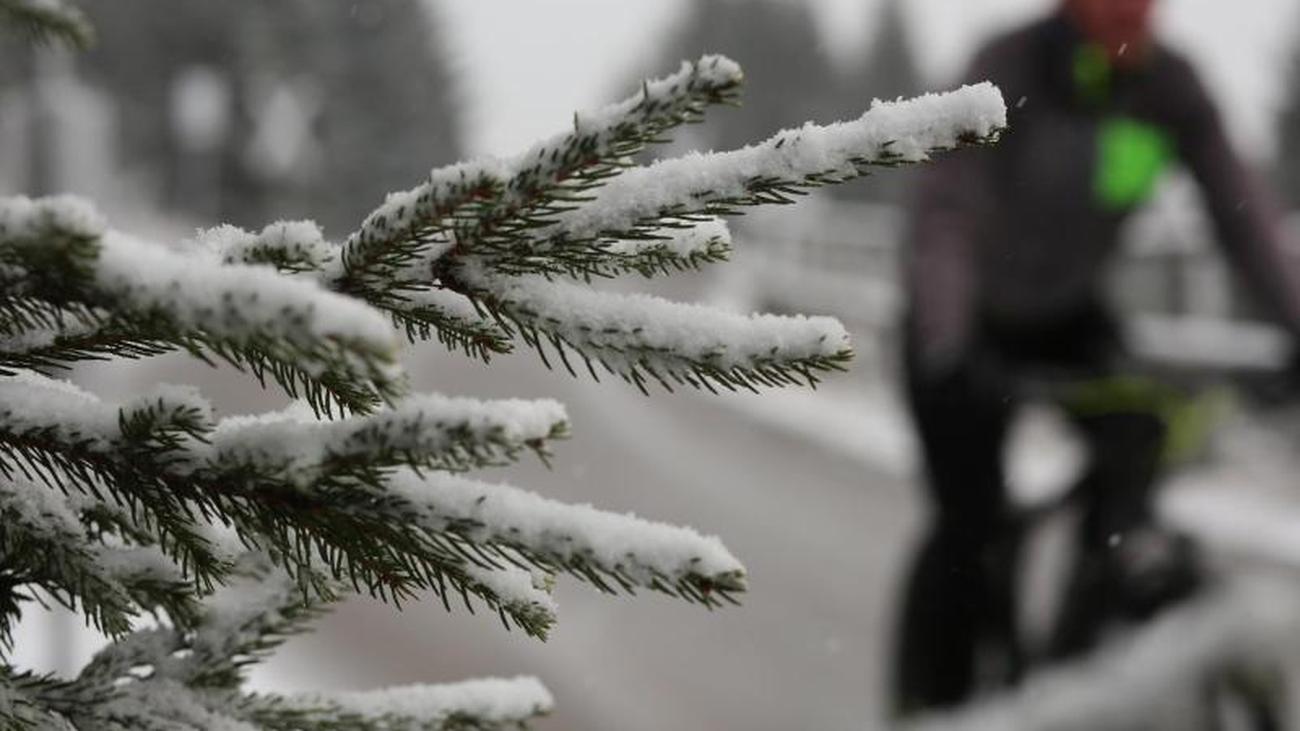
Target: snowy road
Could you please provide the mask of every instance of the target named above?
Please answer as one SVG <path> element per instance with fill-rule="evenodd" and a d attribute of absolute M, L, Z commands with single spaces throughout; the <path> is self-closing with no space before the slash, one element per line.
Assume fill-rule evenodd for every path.
<path fill-rule="evenodd" d="M 565 500 L 582 501 L 717 533 L 748 566 L 751 588 L 742 606 L 715 611 L 649 595 L 633 599 L 599 596 L 570 580 L 559 585 L 560 624 L 545 645 L 502 629 L 493 615 L 446 614 L 439 605 L 409 606 L 401 615 L 376 603 L 353 602 L 322 623 L 318 634 L 292 641 L 258 677 L 277 687 L 361 687 L 523 673 L 539 675 L 557 696 L 558 711 L 540 729 L 850 729 L 876 717 L 880 705 L 883 662 L 897 576 L 917 514 L 910 491 L 894 477 L 866 473 L 859 462 L 821 450 L 805 440 L 762 426 L 713 398 L 690 393 L 644 396 L 620 382 L 595 383 L 545 371 L 530 354 L 522 354 L 484 368 L 463 358 L 438 356 L 427 368 L 414 368 L 418 388 L 487 396 L 554 396 L 568 404 L 575 437 L 558 448 L 552 472 L 534 464 L 490 474 Z"/>

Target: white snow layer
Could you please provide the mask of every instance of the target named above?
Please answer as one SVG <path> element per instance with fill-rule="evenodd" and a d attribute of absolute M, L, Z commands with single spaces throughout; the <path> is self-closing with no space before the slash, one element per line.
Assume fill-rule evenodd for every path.
<path fill-rule="evenodd" d="M 268 252 L 279 252 L 287 259 L 319 268 L 338 257 L 338 247 L 325 240 L 318 223 L 305 221 L 279 221 L 268 225 L 256 234 L 228 224 L 198 231 L 196 235 L 196 243 L 220 257 L 227 264 L 256 262 Z"/>
<path fill-rule="evenodd" d="M 0 197 L 0 242 L 17 241 L 29 244 L 56 232 L 91 238 L 101 235 L 107 228 L 107 222 L 91 203 L 79 197 L 68 195 L 34 199 L 24 196 Z"/>
<path fill-rule="evenodd" d="M 98 449 L 110 448 L 113 440 L 120 436 L 118 410 L 101 402 L 94 396 L 65 381 L 56 380 L 27 371 L 20 371 L 11 376 L 0 379 L 0 418 L 6 429 L 18 432 L 25 430 L 53 427 L 61 437 L 87 439 L 90 447 Z"/>
<path fill-rule="evenodd" d="M 561 216 L 560 228 L 574 239 L 595 236 L 602 232 L 628 230 L 638 223 L 679 205 L 698 212 L 708 201 L 746 196 L 747 185 L 755 179 L 774 179 L 796 182 L 813 174 L 854 175 L 862 162 L 918 162 L 928 159 L 931 151 L 955 147 L 966 135 L 985 137 L 1006 126 L 1006 110 L 999 89 L 987 81 L 951 92 L 894 102 L 874 100 L 869 110 L 857 120 L 821 126 L 809 122 L 799 129 L 783 130 L 764 142 L 723 153 L 693 153 L 626 172 L 597 191 L 595 200 Z"/>
<path fill-rule="evenodd" d="M 358 231 L 348 237 L 347 247 L 365 246 L 409 233 L 452 212 L 458 205 L 468 202 L 472 195 L 469 190 L 485 182 L 503 184 L 521 172 L 531 168 L 539 171 L 544 179 L 547 170 L 556 167 L 554 152 L 563 149 L 570 141 L 588 137 L 593 138 L 597 146 L 604 142 L 612 130 L 627 122 L 633 123 L 648 109 L 662 109 L 671 100 L 701 86 L 716 87 L 738 83 L 743 75 L 739 65 L 723 56 L 707 55 L 693 63 L 684 61 L 677 72 L 661 79 L 647 82 L 638 94 L 590 113 L 574 114 L 574 129 L 540 141 L 521 154 L 508 158 L 489 156 L 432 170 L 426 182 L 409 190 L 389 194 L 384 203 L 367 216 Z"/>
<path fill-rule="evenodd" d="M 839 321 L 829 317 L 739 315 L 696 304 L 674 302 L 650 295 L 605 292 L 565 281 L 551 280 L 541 276 L 495 277 L 467 266 L 460 271 L 472 285 L 490 291 L 496 299 L 512 304 L 515 311 L 531 318 L 574 345 L 588 349 L 611 366 L 640 366 L 643 361 L 656 368 L 679 371 L 681 359 L 699 360 L 721 369 L 751 368 L 772 360 L 802 359 L 833 356 L 851 349 L 847 332 Z"/>
<path fill-rule="evenodd" d="M 381 313 L 356 300 L 323 289 L 309 281 L 287 278 L 264 266 L 224 265 L 215 259 L 204 261 L 196 256 L 184 256 L 112 231 L 104 236 L 96 270 L 96 280 L 107 291 L 143 310 L 159 310 L 187 326 L 243 342 L 267 334 L 313 349 L 323 341 L 342 341 L 364 345 L 367 350 L 383 353 L 396 352 L 397 342 L 391 323 Z"/>
<path fill-rule="evenodd" d="M 641 239 L 621 239 L 613 241 L 605 247 L 606 251 L 617 255 L 634 256 L 650 250 L 662 249 L 680 258 L 687 259 L 692 255 L 706 252 L 715 242 L 727 245 L 732 243 L 731 232 L 725 221 L 717 217 L 700 222 L 688 228 L 662 228 L 647 232 L 651 238 Z"/>
<path fill-rule="evenodd" d="M 0 480 L 0 514 L 4 515 L 8 527 L 16 535 L 24 535 L 54 545 L 60 559 L 49 564 L 56 571 L 91 572 L 102 582 L 101 591 L 119 595 L 115 599 L 127 604 L 125 590 L 118 582 L 131 584 L 142 581 L 165 583 L 181 583 L 186 580 L 180 567 L 155 546 L 135 546 L 107 545 L 102 538 L 91 538 L 77 516 L 72 501 L 53 488 L 29 479 L 18 473 Z M 69 576 L 57 576 L 69 586 L 76 586 L 80 583 Z"/>
<path fill-rule="evenodd" d="M 315 470 L 328 458 L 369 454 L 380 448 L 414 455 L 431 455 L 453 448 L 455 444 L 467 439 L 477 444 L 491 443 L 519 447 L 546 439 L 568 420 L 563 405 L 555 401 L 507 399 L 490 401 L 428 394 L 408 397 L 391 409 L 324 423 L 301 413 L 300 408 L 260 415 L 222 419 L 210 437 L 213 460 L 243 462 L 282 467 L 286 477 L 308 485 L 316 475 Z"/>
<path fill-rule="evenodd" d="M 32 200 L 22 197 L 0 198 L 0 245 L 40 246 L 51 233 L 61 232 L 98 240 L 98 254 L 92 266 L 94 285 L 105 294 L 133 309 L 164 314 L 179 324 L 243 343 L 265 335 L 280 338 L 312 350 L 319 350 L 322 343 L 344 342 L 374 353 L 394 353 L 399 345 L 390 322 L 379 312 L 351 298 L 324 290 L 313 282 L 287 278 L 266 267 L 223 263 L 217 254 L 199 249 L 184 253 L 141 241 L 111 229 L 89 203 L 70 195 Z M 276 224 L 263 231 L 258 239 L 275 240 L 277 236 L 294 241 L 312 235 L 303 224 Z M 231 246 L 238 235 L 224 230 L 212 236 Z M 300 362 L 310 373 L 313 363 Z"/>
<path fill-rule="evenodd" d="M 509 485 L 487 483 L 448 474 L 427 474 L 422 477 L 408 470 L 396 471 L 388 481 L 389 490 L 410 502 L 422 515 L 427 528 L 440 531 L 452 523 L 475 525 L 470 535 L 476 540 L 502 542 L 508 545 L 519 546 L 561 564 L 573 560 L 597 563 L 603 570 L 618 570 L 642 584 L 647 584 L 658 575 L 674 581 L 692 574 L 730 582 L 734 586 L 743 585 L 744 568 L 716 536 L 702 536 L 692 529 L 644 520 L 632 514 L 622 515 L 601 511 L 589 505 L 567 505 Z"/>
<path fill-rule="evenodd" d="M 511 679 L 478 679 L 448 684 L 403 686 L 367 691 L 297 696 L 292 700 L 298 704 L 329 703 L 369 719 L 379 719 L 390 716 L 420 719 L 432 726 L 439 721 L 460 715 L 480 720 L 485 725 L 517 723 L 550 711 L 554 705 L 553 697 L 540 681 L 533 677 L 522 676 Z"/>
<path fill-rule="evenodd" d="M 432 287 L 425 289 L 403 291 L 398 295 L 405 301 L 398 307 L 403 310 L 411 310 L 430 308 L 449 318 L 463 321 L 488 324 L 490 320 L 485 319 L 479 312 L 470 299 L 461 294 L 446 288 Z"/>
<path fill-rule="evenodd" d="M 527 571 L 512 567 L 501 569 L 488 569 L 468 562 L 464 567 L 465 572 L 474 580 L 493 592 L 504 606 L 509 607 L 514 614 L 531 615 L 547 625 L 555 622 L 558 606 L 550 592 L 555 578 L 539 571 Z"/>
<path fill-rule="evenodd" d="M 93 395 L 68 382 L 25 371 L 17 371 L 13 375 L 0 379 L 0 419 L 8 430 L 17 430 L 53 428 L 61 438 L 85 440 L 87 447 L 94 449 L 112 449 L 114 441 L 121 436 L 118 406 L 105 403 Z M 123 404 L 119 410 L 128 413 L 140 408 L 185 409 L 197 410 L 202 418 L 211 419 L 211 407 L 193 387 L 159 384 L 145 393 Z"/>

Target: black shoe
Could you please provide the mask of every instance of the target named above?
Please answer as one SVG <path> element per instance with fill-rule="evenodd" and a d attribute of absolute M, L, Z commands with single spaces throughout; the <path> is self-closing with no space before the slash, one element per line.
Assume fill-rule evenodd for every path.
<path fill-rule="evenodd" d="M 1187 535 L 1151 526 L 1116 535 L 1109 547 L 1107 559 L 1118 601 L 1117 609 L 1128 619 L 1146 620 L 1165 607 L 1181 601 L 1196 593 L 1205 581 L 1201 554 L 1195 543 Z"/>

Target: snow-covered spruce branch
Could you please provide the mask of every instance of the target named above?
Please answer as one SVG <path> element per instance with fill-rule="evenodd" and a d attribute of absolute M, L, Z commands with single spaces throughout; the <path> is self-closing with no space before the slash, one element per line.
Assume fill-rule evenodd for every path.
<path fill-rule="evenodd" d="M 115 637 L 130 631 L 133 616 L 162 609 L 183 627 L 196 617 L 195 590 L 176 565 L 154 547 L 111 547 L 92 539 L 62 496 L 46 486 L 20 479 L 0 481 L 0 559 L 3 563 L 6 582 L 38 588 L 71 610 L 80 610 L 96 629 Z M 0 645 L 11 645 L 14 616 L 5 612 L 0 618 Z"/>
<path fill-rule="evenodd" d="M 654 235 L 667 226 L 690 226 L 712 215 L 730 215 L 745 206 L 788 202 L 809 188 L 838 183 L 869 173 L 872 168 L 923 162 L 935 152 L 994 141 L 1006 124 L 1005 109 L 998 89 L 986 83 L 943 94 L 932 94 L 903 102 L 877 102 L 858 120 L 822 126 L 810 123 L 801 128 L 781 131 L 765 142 L 725 153 L 696 153 L 621 172 L 580 204 L 559 210 L 517 238 L 504 255 L 490 248 L 486 254 L 471 233 L 458 231 L 457 248 L 501 273 L 566 274 L 579 277 L 618 271 L 617 259 L 626 251 L 626 243 Z M 693 265 L 674 256 L 673 269 Z"/>
<path fill-rule="evenodd" d="M 196 426 L 163 446 L 158 423 L 162 415 L 201 410 L 182 398 L 150 397 L 148 410 L 121 411 L 65 386 L 30 376 L 0 414 L 0 443 L 23 446 L 23 459 L 4 462 L 6 471 L 26 470 L 56 486 L 112 495 L 119 504 L 144 504 L 154 515 L 165 548 L 169 531 L 199 533 L 190 516 L 195 512 L 228 520 L 246 542 L 268 549 L 293 573 L 323 557 L 322 572 L 387 598 L 400 599 L 419 589 L 474 595 L 532 634 L 544 634 L 550 619 L 527 589 L 507 596 L 479 570 L 524 565 L 563 570 L 606 589 L 643 586 L 711 604 L 744 589 L 742 566 L 714 539 L 705 539 L 690 531 L 555 503 L 509 488 L 392 467 L 441 468 L 485 464 L 524 448 L 541 449 L 544 441 L 564 432 L 564 414 L 554 402 L 481 402 L 425 396 L 390 411 L 328 423 L 300 423 L 284 417 L 230 420 L 208 431 Z M 153 434 L 157 457 L 148 460 L 138 447 L 141 434 Z M 309 572 L 298 576 L 322 590 L 318 575 Z M 186 545 L 179 559 L 195 563 L 194 549 Z M 166 490 L 170 500 L 159 504 L 154 493 Z M 199 557 L 217 566 L 215 555 Z M 375 541 L 387 548 L 375 553 Z"/>
<path fill-rule="evenodd" d="M 597 365 L 634 383 L 644 391 L 647 381 L 652 379 L 670 391 L 675 384 L 714 389 L 714 384 L 730 389 L 817 383 L 819 373 L 842 369 L 852 355 L 846 330 L 833 318 L 782 317 L 771 315 L 735 315 L 699 305 L 678 303 L 647 295 L 602 292 L 568 282 L 551 280 L 538 275 L 504 278 L 466 265 L 456 273 L 468 291 L 495 315 L 517 328 L 526 342 L 544 355 L 548 345 L 570 371 L 574 371 L 566 351 L 572 350 L 595 378 Z"/>
<path fill-rule="evenodd" d="M 420 475 L 400 470 L 388 482 L 390 489 L 405 500 L 401 515 L 430 531 L 443 531 L 461 536 L 471 545 L 487 545 L 508 561 L 513 553 L 542 567 L 566 571 L 606 591 L 647 588 L 712 606 L 745 589 L 745 570 L 716 537 L 703 536 L 690 529 L 640 519 L 635 516 L 606 513 L 586 505 L 566 505 L 508 485 L 492 484 L 447 474 Z"/>
<path fill-rule="evenodd" d="M 199 474 L 213 473 L 212 480 L 229 479 L 242 472 L 243 479 L 315 489 L 341 479 L 378 483 L 385 469 L 400 464 L 422 469 L 461 470 L 511 463 L 526 449 L 547 457 L 546 442 L 568 436 L 567 418 L 561 405 L 553 401 L 506 400 L 487 402 L 472 399 L 425 395 L 406 398 L 390 409 L 331 422 L 316 421 L 310 414 L 281 413 L 224 419 L 210 436 L 210 455 L 194 471 Z"/>
<path fill-rule="evenodd" d="M 93 45 L 95 37 L 94 29 L 79 9 L 61 0 L 0 0 L 0 30 L 5 29 L 15 30 L 36 41 L 45 42 L 58 41 L 73 47 L 84 49 Z"/>
<path fill-rule="evenodd" d="M 30 321 L 15 334 L 7 337 L 0 336 L 0 370 L 24 369 L 48 372 L 67 369 L 78 361 L 107 360 L 116 357 L 136 359 L 164 354 L 175 349 L 176 345 L 158 338 L 156 333 L 144 330 L 128 321 L 107 317 L 103 319 L 93 312 L 85 311 L 85 317 L 76 312 L 55 313 L 56 321 L 40 323 Z M 191 346 L 202 347 L 196 342 Z"/>
<path fill-rule="evenodd" d="M 625 172 L 598 191 L 591 202 L 559 216 L 551 241 L 542 241 L 540 249 L 598 237 L 618 238 L 689 215 L 734 213 L 741 206 L 791 202 L 791 198 L 808 188 L 837 183 L 866 174 L 874 167 L 891 166 L 927 161 L 934 152 L 995 141 L 1006 125 L 1005 105 L 997 88 L 986 82 L 954 91 L 895 102 L 874 101 L 870 109 L 857 120 L 821 126 L 810 122 L 800 128 L 781 131 L 762 143 L 724 153 L 692 153 Z"/>
<path fill-rule="evenodd" d="M 516 729 L 528 721 L 550 712 L 554 703 L 551 693 L 533 677 L 518 677 L 509 679 L 480 679 L 441 685 L 420 685 L 326 695 L 312 694 L 285 698 L 280 707 L 323 709 L 305 713 L 311 721 L 347 719 L 361 729 L 370 725 L 389 731 L 426 731 L 430 729 L 481 729 L 485 731 Z"/>
<path fill-rule="evenodd" d="M 698 269 L 704 265 L 728 260 L 731 250 L 732 240 L 730 230 L 723 220 L 710 216 L 686 216 L 663 227 L 629 232 L 621 239 L 593 238 L 571 245 L 548 248 L 542 256 L 520 256 L 516 258 L 471 256 L 471 260 L 502 275 L 528 275 L 538 273 L 544 276 L 567 276 L 589 281 L 594 277 L 610 278 L 633 272 L 647 278 Z"/>
<path fill-rule="evenodd" d="M 0 381 L 0 476 L 19 488 L 22 482 L 39 482 L 66 495 L 75 492 L 102 503 L 130 511 L 134 530 L 129 539 L 154 541 L 188 571 L 197 586 L 206 587 L 225 570 L 224 562 L 196 526 L 196 514 L 211 514 L 213 498 L 171 471 L 184 462 L 187 444 L 211 430 L 211 417 L 206 402 L 181 389 L 164 389 L 117 408 L 106 405 L 71 385 L 32 374 L 18 373 Z M 101 528 L 117 529 L 123 520 L 103 521 Z"/>
<path fill-rule="evenodd" d="M 542 141 L 513 159 L 488 158 L 434 170 L 421 186 L 390 195 L 345 242 L 340 290 L 372 299 L 389 295 L 396 280 L 408 278 L 411 265 L 426 262 L 444 253 L 453 243 L 522 267 L 531 254 L 533 229 L 547 225 L 556 215 L 584 203 L 586 193 L 620 172 L 630 157 L 677 125 L 700 120 L 707 105 L 734 102 L 743 77 L 739 65 L 722 56 L 704 56 L 694 63 L 684 62 L 676 74 L 645 83 L 638 94 L 590 114 L 575 114 L 573 130 Z M 428 275 L 417 270 L 415 277 Z"/>
<path fill-rule="evenodd" d="M 449 348 L 462 350 L 468 355 L 488 360 L 494 354 L 509 352 L 513 348 L 510 336 L 475 308 L 472 302 L 458 293 L 434 287 L 426 278 L 394 281 L 391 287 L 370 293 L 367 299 L 371 305 L 386 312 L 396 325 L 404 329 L 409 341 L 436 339 Z M 343 276 L 343 250 L 337 245 L 325 240 L 319 226 L 309 221 L 281 222 L 268 225 L 256 234 L 228 225 L 200 231 L 193 243 L 231 264 L 269 265 L 285 274 L 310 276 L 326 287 L 343 288 L 350 286 Z"/>
<path fill-rule="evenodd" d="M 60 308 L 73 308 L 106 321 L 125 324 L 109 330 L 129 337 L 115 349 L 103 341 L 104 328 L 94 349 L 116 355 L 131 355 L 131 334 L 148 334 L 139 347 L 149 352 L 163 342 L 201 355 L 212 354 L 263 377 L 270 376 L 292 394 L 305 396 L 316 408 L 328 411 L 334 405 L 361 412 L 396 396 L 402 386 L 394 364 L 397 342 L 385 317 L 362 303 L 324 290 L 310 281 L 294 281 L 261 266 L 227 265 L 196 252 L 183 254 L 139 241 L 107 228 L 101 217 L 84 202 L 68 196 L 35 200 L 20 197 L 0 199 L 0 296 L 7 300 L 36 300 Z M 13 358 L 22 358 L 23 343 Z"/>
<path fill-rule="evenodd" d="M 486 402 L 430 396 L 413 398 L 388 411 L 331 422 L 304 421 L 290 415 L 228 420 L 213 426 L 206 403 L 190 392 L 169 388 L 119 409 L 65 384 L 28 373 L 0 383 L 0 446 L 0 475 L 41 481 L 52 487 L 138 510 L 160 545 L 205 584 L 222 576 L 225 566 L 204 536 L 200 515 L 231 523 L 245 542 L 272 550 L 289 570 L 318 589 L 329 590 L 317 572 L 306 570 L 317 556 L 326 558 L 325 574 L 346 578 L 380 596 L 400 598 L 422 589 L 476 595 L 494 609 L 518 610 L 508 618 L 534 634 L 544 635 L 552 619 L 537 610 L 533 595 L 500 596 L 491 582 L 465 568 L 465 559 L 475 551 L 456 536 L 443 537 L 393 519 L 400 500 L 386 493 L 386 472 L 399 465 L 420 469 L 459 469 L 503 463 L 526 449 L 545 455 L 546 442 L 568 432 L 562 407 L 551 401 Z"/>
<path fill-rule="evenodd" d="M 478 250 L 472 239 L 455 241 L 433 269 L 442 285 L 467 295 L 544 355 L 548 345 L 572 371 L 565 349 L 574 351 L 594 375 L 596 363 L 644 388 L 646 381 L 732 388 L 815 382 L 816 372 L 840 367 L 853 355 L 840 327 L 826 320 L 727 316 L 647 298 L 630 298 L 589 292 L 553 278 L 554 273 L 581 276 L 683 268 L 722 256 L 728 239 L 710 216 L 733 213 L 738 206 L 785 202 L 804 188 L 839 182 L 865 173 L 870 167 L 925 161 L 934 151 L 995 140 L 1005 124 L 1005 107 L 996 88 L 984 83 L 946 94 L 893 103 L 878 102 L 857 121 L 783 131 L 765 143 L 726 153 L 690 155 L 622 173 L 594 192 L 594 199 L 554 215 L 555 223 L 532 231 L 530 248 L 506 260 Z M 646 244 L 675 225 L 684 229 L 666 246 Z M 527 274 L 531 268 L 546 276 Z"/>
<path fill-rule="evenodd" d="M 242 693 L 243 668 L 274 649 L 286 637 L 303 630 L 322 608 L 304 601 L 293 580 L 267 566 L 266 558 L 251 554 L 239 560 L 239 578 L 207 601 L 200 618 L 187 632 L 165 627 L 138 631 L 100 652 L 75 680 L 69 682 L 29 676 L 0 677 L 0 697 L 12 702 L 0 705 L 0 720 L 11 720 L 41 707 L 55 711 L 79 728 L 201 728 L 274 729 L 339 728 L 384 731 L 399 729 L 515 729 L 528 720 L 549 711 L 554 701 L 535 678 L 489 679 L 445 685 L 418 685 L 363 692 L 285 696 Z M 26 707 L 17 707 L 13 700 L 26 700 Z"/>

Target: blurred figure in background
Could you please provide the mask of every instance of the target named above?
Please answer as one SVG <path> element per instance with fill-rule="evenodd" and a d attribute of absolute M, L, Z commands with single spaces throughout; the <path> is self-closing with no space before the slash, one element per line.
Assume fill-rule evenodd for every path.
<path fill-rule="evenodd" d="M 1083 503 L 1078 558 L 1048 653 L 1063 658 L 1091 647 L 1105 624 L 1115 617 L 1141 618 L 1195 590 L 1199 574 L 1188 539 L 1155 526 L 1151 500 L 1169 428 L 1154 400 L 1121 375 L 1122 344 L 1102 291 L 1104 270 L 1116 253 L 1120 223 L 1150 195 L 1161 172 L 1172 162 L 1186 166 L 1199 183 L 1222 249 L 1288 333 L 1300 333 L 1300 272 L 1284 258 L 1275 208 L 1230 148 L 1216 109 L 1188 62 L 1152 37 L 1153 0 L 1063 0 L 1053 15 L 994 40 L 976 56 L 966 79 L 997 82 L 1010 106 L 1009 130 L 993 149 L 958 151 L 926 170 L 912 210 L 906 271 L 905 363 L 908 399 L 923 450 L 931 516 L 905 592 L 895 670 L 895 699 L 899 713 L 959 704 L 984 687 L 1011 684 L 1022 674 L 1024 657 L 1014 621 L 1018 531 L 1004 482 L 1003 453 L 1009 423 L 1028 381 L 1045 374 L 1067 374 L 1074 387 L 1067 412 L 1087 444 L 1089 462 L 1074 492 Z"/>

